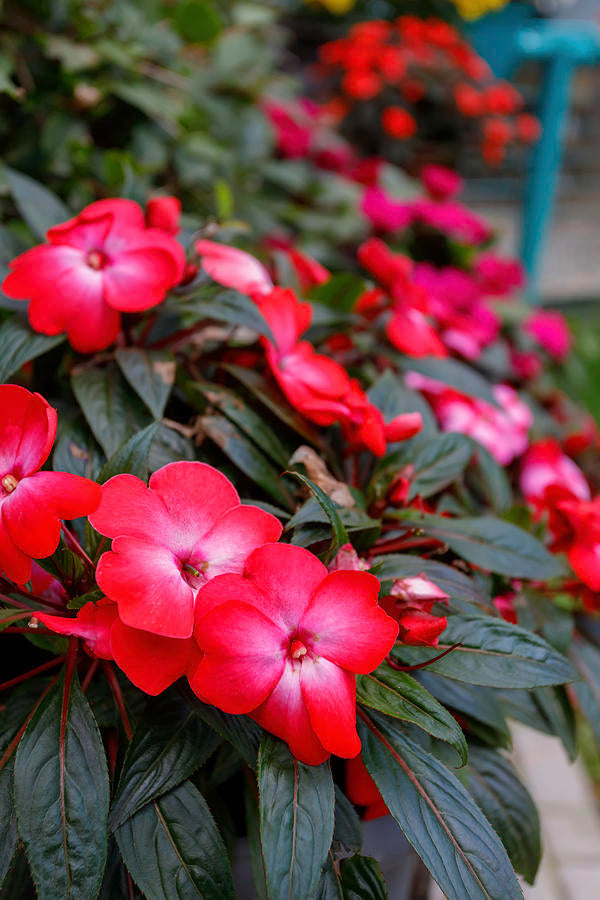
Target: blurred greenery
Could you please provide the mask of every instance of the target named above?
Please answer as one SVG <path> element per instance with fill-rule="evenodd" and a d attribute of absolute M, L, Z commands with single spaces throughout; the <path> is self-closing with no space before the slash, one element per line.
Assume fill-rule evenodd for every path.
<path fill-rule="evenodd" d="M 573 400 L 592 414 L 599 425 L 600 421 L 600 304 L 591 302 L 570 308 L 566 304 L 562 310 L 566 314 L 575 338 L 576 352 L 569 357 L 561 367 L 560 382 L 563 389 L 571 396 Z"/>

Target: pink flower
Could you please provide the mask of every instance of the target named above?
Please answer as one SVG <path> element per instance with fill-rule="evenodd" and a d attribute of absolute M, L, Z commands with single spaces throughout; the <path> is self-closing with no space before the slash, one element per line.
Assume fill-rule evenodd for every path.
<path fill-rule="evenodd" d="M 287 742 L 292 753 L 303 762 L 316 766 L 333 754 L 353 758 L 361 748 L 355 725 L 355 673 L 369 673 L 381 663 L 394 643 L 398 626 L 378 606 L 379 581 L 372 575 L 355 571 L 338 571 L 328 574 L 324 565 L 308 551 L 292 545 L 274 544 L 259 548 L 249 558 L 243 575 L 224 575 L 207 584 L 200 593 L 196 637 L 204 656 L 190 682 L 199 697 L 231 714 L 249 713 L 258 723 Z M 202 614 L 212 604 L 212 611 Z"/>
<path fill-rule="evenodd" d="M 28 317 L 33 330 L 54 336 L 64 331 L 75 350 L 85 353 L 104 349 L 115 340 L 120 329 L 121 312 L 138 312 L 155 306 L 163 300 L 168 290 L 182 279 L 185 263 L 183 249 L 171 235 L 159 228 L 146 228 L 142 209 L 130 199 L 100 200 L 88 206 L 76 217 L 47 231 L 48 242 L 26 251 L 10 263 L 11 271 L 2 284 L 2 290 L 11 298 L 29 300 Z"/>
<path fill-rule="evenodd" d="M 448 602 L 449 596 L 423 574 L 415 576 L 409 576 L 395 581 L 389 595 L 382 600 L 382 605 L 386 612 L 399 623 L 399 632 L 398 639 L 405 644 L 419 646 L 437 646 L 440 634 L 444 631 L 447 625 L 446 617 L 432 614 L 432 608 L 436 602 Z"/>
<path fill-rule="evenodd" d="M 272 281 L 265 267 L 251 255 L 237 248 L 206 240 L 198 240 L 194 246 L 201 259 L 201 266 L 214 280 L 223 285 L 234 289 L 255 298 L 270 292 L 273 287 Z"/>
<path fill-rule="evenodd" d="M 404 229 L 410 226 L 414 220 L 414 204 L 397 201 L 387 195 L 381 187 L 367 187 L 363 195 L 361 206 L 362 212 L 377 230 L 385 232 L 391 232 Z"/>
<path fill-rule="evenodd" d="M 85 478 L 60 472 L 39 471 L 49 455 L 55 439 L 57 424 L 56 411 L 38 394 L 15 385 L 1 385 L 0 390 L 0 541 L 0 570 L 10 579 L 20 585 L 26 584 L 31 575 L 31 560 L 48 557 L 55 551 L 59 543 L 62 520 L 76 518 L 93 512 L 100 501 L 100 486 Z"/>
<path fill-rule="evenodd" d="M 581 500 L 590 500 L 590 491 L 586 479 L 579 467 L 567 456 L 563 453 L 557 440 L 553 438 L 546 438 L 532 444 L 523 458 L 521 466 L 520 481 L 520 487 L 528 503 L 534 505 L 543 504 L 546 489 L 551 486 L 557 486 L 565 489 Z"/>
<path fill-rule="evenodd" d="M 119 616 L 124 624 L 170 638 L 186 638 L 192 635 L 195 603 L 199 588 L 217 574 L 242 571 L 248 555 L 259 545 L 280 538 L 281 524 L 271 515 L 253 506 L 243 506 L 231 482 L 219 471 L 204 463 L 183 461 L 166 465 L 151 475 L 148 488 L 138 477 L 125 474 L 115 476 L 103 485 L 100 506 L 90 518 L 92 525 L 102 534 L 113 539 L 112 549 L 101 557 L 97 571 L 98 585 L 118 605 Z"/>
<path fill-rule="evenodd" d="M 458 174 L 452 170 L 442 166 L 430 164 L 423 167 L 420 174 L 421 181 L 430 197 L 436 200 L 445 200 L 458 194 L 462 191 L 463 185 L 463 180 Z"/>
<path fill-rule="evenodd" d="M 307 101 L 306 103 L 265 98 L 260 104 L 274 130 L 277 149 L 285 158 L 306 158 L 310 153 L 318 124 L 317 117 L 319 108 Z"/>
<path fill-rule="evenodd" d="M 413 203 L 413 220 L 418 221 L 441 232 L 447 236 L 469 245 L 478 245 L 483 243 L 491 237 L 491 229 L 484 221 L 461 204 L 451 200 L 436 202 L 429 200 L 422 200 Z"/>
<path fill-rule="evenodd" d="M 286 253 L 297 275 L 302 292 L 308 292 L 313 288 L 328 281 L 331 276 L 330 272 L 320 263 L 308 254 L 291 247 Z"/>
<path fill-rule="evenodd" d="M 43 599 L 48 599 L 56 604 L 60 603 L 66 607 L 68 596 L 62 584 L 36 562 L 32 560 L 31 569 L 31 589 L 33 596 Z"/>
<path fill-rule="evenodd" d="M 475 272 L 484 293 L 493 296 L 503 296 L 525 285 L 525 275 L 522 264 L 518 260 L 510 259 L 504 259 L 491 252 L 488 252 L 480 255 L 475 264 Z"/>
<path fill-rule="evenodd" d="M 391 591 L 391 595 L 409 603 L 412 602 L 444 602 L 449 600 L 449 595 L 446 593 L 422 573 L 416 576 L 408 576 L 395 580 Z"/>
<path fill-rule="evenodd" d="M 354 548 L 351 543 L 346 543 L 340 547 L 336 555 L 329 564 L 328 569 L 331 572 L 341 570 L 364 571 L 368 570 L 369 565 L 366 561 L 361 559 Z"/>
<path fill-rule="evenodd" d="M 572 342 L 572 334 L 564 317 L 560 312 L 540 310 L 531 315 L 524 324 L 524 330 L 534 337 L 550 356 L 557 360 L 562 360 L 568 355 Z"/>
<path fill-rule="evenodd" d="M 518 623 L 518 618 L 514 603 L 516 595 L 513 591 L 507 594 L 495 596 L 492 602 L 504 620 L 512 624 L 517 625 Z"/>

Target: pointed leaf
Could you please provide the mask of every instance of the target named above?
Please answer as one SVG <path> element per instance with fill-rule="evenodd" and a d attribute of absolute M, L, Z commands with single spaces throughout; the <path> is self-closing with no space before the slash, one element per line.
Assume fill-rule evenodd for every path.
<path fill-rule="evenodd" d="M 275 340 L 268 324 L 255 303 L 244 295 L 234 290 L 219 291 L 214 297 L 208 296 L 205 290 L 201 289 L 198 296 L 180 302 L 187 320 L 192 318 L 196 321 L 205 318 L 235 326 L 244 326 L 273 341 Z"/>
<path fill-rule="evenodd" d="M 76 370 L 71 377 L 72 388 L 78 403 L 92 431 L 109 459 L 135 432 L 149 424 L 149 417 L 138 398 L 134 395 L 115 366 L 110 366 L 105 369 L 89 368 Z"/>
<path fill-rule="evenodd" d="M 315 766 L 309 766 L 297 761 L 283 743 L 267 735 L 260 744 L 258 769 L 260 828 L 269 900 L 308 900 L 317 888 L 332 840 L 334 825 L 334 787 L 328 762 Z"/>
<path fill-rule="evenodd" d="M 291 471 L 288 474 L 292 475 L 308 487 L 316 499 L 331 525 L 332 531 L 332 537 L 331 542 L 326 554 L 326 560 L 328 561 L 333 558 L 341 546 L 348 543 L 348 534 L 342 522 L 338 509 L 339 508 L 321 488 L 308 478 L 299 472 Z M 295 516 L 288 524 L 288 528 L 293 526 Z"/>
<path fill-rule="evenodd" d="M 558 653 L 538 635 L 494 617 L 474 615 L 453 615 L 448 617 L 448 624 L 436 648 L 409 647 L 397 645 L 391 653 L 409 665 L 417 664 L 430 659 L 455 644 L 461 644 L 446 656 L 430 665 L 428 669 L 435 673 L 468 683 L 501 688 L 528 688 L 565 683 L 577 679 L 577 674 L 565 657 Z"/>
<path fill-rule="evenodd" d="M 13 776 L 14 760 L 10 759 L 0 771 L 0 887 L 4 881 L 11 865 L 17 848 L 18 838 L 16 823 L 16 817 L 13 799 Z"/>
<path fill-rule="evenodd" d="M 236 900 L 230 867 L 224 844 L 204 798 L 190 782 L 186 782 L 146 805 L 117 829 L 115 835 L 124 861 L 133 879 L 149 900 Z"/>
<path fill-rule="evenodd" d="M 448 743 L 456 750 L 463 764 L 466 763 L 468 754 L 466 740 L 460 727 L 452 715 L 417 681 L 407 673 L 394 670 L 384 662 L 379 668 L 369 675 L 358 675 L 357 680 L 357 700 L 363 704 L 398 719 L 410 722 L 422 729 L 432 736 Z"/>
<path fill-rule="evenodd" d="M 47 352 L 60 344 L 64 341 L 64 335 L 48 336 L 40 334 L 33 331 L 17 317 L 13 316 L 5 321 L 0 326 L 0 383 L 4 383 L 27 362 Z"/>
<path fill-rule="evenodd" d="M 377 567 L 377 575 L 382 583 L 393 580 L 423 573 L 452 598 L 463 598 L 476 605 L 491 608 L 491 604 L 481 592 L 474 581 L 456 568 L 436 561 L 406 554 L 388 554 L 381 557 L 375 557 L 372 564 Z"/>
<path fill-rule="evenodd" d="M 64 673 L 39 705 L 20 742 L 15 761 L 14 792 L 19 832 L 23 840 L 40 900 L 94 900 L 99 890 L 107 854 L 107 823 L 109 799 L 109 786 L 105 755 L 98 728 L 75 674 L 67 681 Z"/>
<path fill-rule="evenodd" d="M 71 218 L 72 214 L 59 198 L 44 186 L 27 175 L 5 166 L 4 170 L 10 191 L 17 207 L 22 217 L 37 237 L 44 239 L 48 229 Z"/>
<path fill-rule="evenodd" d="M 83 417 L 79 416 L 76 420 L 64 425 L 59 421 L 59 427 L 58 438 L 54 448 L 53 458 L 53 468 L 57 471 L 66 472 L 95 480 L 104 460 L 104 455 Z"/>
<path fill-rule="evenodd" d="M 349 858 L 342 860 L 340 868 L 344 900 L 363 900 L 367 898 L 371 900 L 387 900 L 388 893 L 384 877 L 379 864 L 374 858 L 357 854 Z"/>
<path fill-rule="evenodd" d="M 522 900 L 522 893 L 503 845 L 472 798 L 451 771 L 433 756 L 403 735 L 399 729 L 379 715 L 371 714 L 372 727 L 359 723 L 365 763 L 392 815 L 449 900 Z"/>
<path fill-rule="evenodd" d="M 151 446 L 159 427 L 158 423 L 153 423 L 130 437 L 107 461 L 98 474 L 97 481 L 102 484 L 115 475 L 122 473 L 133 474 L 145 481 L 148 476 L 148 458 Z"/>
<path fill-rule="evenodd" d="M 238 752 L 252 769 L 256 769 L 259 744 L 263 731 L 249 716 L 227 714 L 216 708 L 196 701 L 193 706 L 198 715 L 215 731 L 228 741 Z"/>
<path fill-rule="evenodd" d="M 511 734 L 496 692 L 486 687 L 462 684 L 449 678 L 437 675 L 427 669 L 422 669 L 416 673 L 416 677 L 445 707 L 449 707 L 462 715 L 468 717 L 468 733 L 478 736 L 494 737 L 495 743 L 507 748 L 511 746 Z"/>
<path fill-rule="evenodd" d="M 340 843 L 348 850 L 354 852 L 359 852 L 362 847 L 362 833 L 360 821 L 353 805 L 336 783 L 335 788 L 335 823 L 333 840 Z"/>
<path fill-rule="evenodd" d="M 124 376 L 151 412 L 155 419 L 161 418 L 175 381 L 176 364 L 174 356 L 167 351 L 155 350 L 147 350 L 137 347 L 119 348 L 115 351 L 115 357 Z"/>

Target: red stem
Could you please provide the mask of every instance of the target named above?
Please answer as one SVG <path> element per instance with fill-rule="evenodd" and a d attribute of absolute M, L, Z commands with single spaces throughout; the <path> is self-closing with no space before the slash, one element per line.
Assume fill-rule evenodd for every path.
<path fill-rule="evenodd" d="M 119 683 L 112 666 L 108 661 L 103 661 L 102 664 L 104 672 L 112 692 L 120 714 L 125 732 L 130 741 L 133 731 L 130 724 L 123 697 Z"/>
<path fill-rule="evenodd" d="M 441 659 L 454 650 L 463 645 L 459 642 L 444 650 L 443 652 L 436 656 L 419 664 L 409 666 L 405 666 L 398 663 L 389 655 L 386 657 L 386 661 L 391 668 L 398 671 L 407 672 L 425 668 Z"/>
<path fill-rule="evenodd" d="M 60 664 L 65 660 L 66 656 L 65 653 L 21 675 L 0 684 L 0 692 L 8 689 L 19 684 Z"/>
<path fill-rule="evenodd" d="M 373 551 L 379 554 L 388 553 L 417 548 L 426 549 L 431 549 L 443 546 L 443 542 L 430 538 L 410 537 L 412 538 L 399 538 L 374 544 Z"/>
<path fill-rule="evenodd" d="M 0 632 L 2 634 L 27 634 L 31 635 L 33 631 L 31 628 L 11 627 L 13 626 L 2 629 Z"/>
<path fill-rule="evenodd" d="M 58 674 L 43 691 L 21 727 L 7 748 L 0 761 L 0 772 L 8 760 L 19 743 L 30 721 L 42 700 L 54 685 L 58 678 Z"/>
<path fill-rule="evenodd" d="M 88 687 L 94 675 L 97 670 L 99 665 L 99 659 L 94 659 L 88 669 L 81 685 L 82 689 L 82 693 L 85 694 Z"/>
<path fill-rule="evenodd" d="M 94 568 L 94 564 L 72 531 L 63 523 L 63 532 L 68 543 L 70 543 L 72 548 L 89 567 L 93 570 Z"/>

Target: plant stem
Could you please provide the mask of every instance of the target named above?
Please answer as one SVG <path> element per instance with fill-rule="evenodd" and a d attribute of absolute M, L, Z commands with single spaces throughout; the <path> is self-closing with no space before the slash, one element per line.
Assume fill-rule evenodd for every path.
<path fill-rule="evenodd" d="M 6 690 L 23 682 L 62 663 L 66 658 L 66 653 L 20 675 L 1 684 L 0 685 L 0 692 Z"/>
<path fill-rule="evenodd" d="M 93 571 L 95 567 L 93 562 L 84 549 L 73 532 L 63 523 L 62 529 L 66 539 L 75 553 L 84 561 L 89 568 Z"/>
<path fill-rule="evenodd" d="M 129 721 L 121 689 L 111 663 L 103 660 L 102 665 L 106 677 L 112 692 L 120 714 L 125 732 L 130 741 L 133 731 Z"/>

